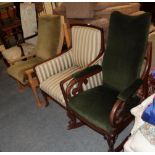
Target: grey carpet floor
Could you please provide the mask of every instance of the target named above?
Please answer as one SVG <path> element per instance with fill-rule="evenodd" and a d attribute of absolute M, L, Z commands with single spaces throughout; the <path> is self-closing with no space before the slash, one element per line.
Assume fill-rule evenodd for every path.
<path fill-rule="evenodd" d="M 109 150 L 106 142 L 101 135 L 86 126 L 72 130 L 67 130 L 67 123 L 68 119 L 66 115 L 66 111 L 58 105 L 51 100 L 50 105 L 46 108 L 37 108 L 35 105 L 31 90 L 32 89 L 28 88 L 23 93 L 19 93 L 17 89 L 15 81 L 7 75 L 5 66 L 0 59 L 0 150 L 4 152 L 6 151 L 9 152 L 31 152 L 35 151 L 40 152 L 45 152 L 62 151 L 66 152 L 70 151 L 74 152 L 85 151 L 92 152 L 99 151 L 97 152 L 104 151 L 102 152 Z M 131 128 L 133 124 L 132 124 L 118 137 L 118 143 L 124 137 L 129 134 Z"/>

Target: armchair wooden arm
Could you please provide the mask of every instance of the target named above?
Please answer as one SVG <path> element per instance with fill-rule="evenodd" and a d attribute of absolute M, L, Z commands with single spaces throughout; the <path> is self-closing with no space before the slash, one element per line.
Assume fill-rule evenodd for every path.
<path fill-rule="evenodd" d="M 72 75 L 72 79 L 73 78 L 69 83 L 66 89 L 66 97 L 68 102 L 69 100 L 72 96 L 76 96 L 79 92 L 83 91 L 82 85 L 85 84 L 87 84 L 88 80 L 87 82 L 87 78 L 94 76 L 92 75 L 96 75 L 96 74 L 101 72 L 102 71 L 102 67 L 98 65 L 94 65 L 96 66 L 92 66 L 84 69 L 85 70 L 80 71 L 77 73 Z"/>

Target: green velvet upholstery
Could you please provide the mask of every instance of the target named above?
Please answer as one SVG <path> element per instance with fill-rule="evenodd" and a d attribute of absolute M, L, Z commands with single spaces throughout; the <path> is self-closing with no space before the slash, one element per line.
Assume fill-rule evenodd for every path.
<path fill-rule="evenodd" d="M 50 58 L 56 55 L 57 53 L 58 48 L 59 44 L 61 29 L 61 16 L 55 15 L 44 15 L 39 18 L 38 31 L 38 38 L 37 42 L 36 55 L 41 58 L 45 60 L 46 59 Z"/>
<path fill-rule="evenodd" d="M 112 127 L 110 124 L 110 113 L 114 104 L 115 104 L 118 98 L 122 99 L 122 100 L 126 101 L 125 106 L 125 113 L 129 113 L 131 108 L 136 105 L 140 102 L 139 98 L 134 94 L 138 89 L 142 81 L 140 79 L 140 72 L 146 51 L 147 38 L 151 17 L 149 13 L 146 13 L 142 15 L 136 16 L 130 16 L 117 12 L 113 12 L 111 16 L 110 23 L 109 34 L 107 46 L 103 60 L 102 70 L 103 72 L 103 85 L 82 92 L 69 100 L 68 105 L 68 109 L 72 109 L 71 110 L 74 115 L 74 112 L 82 117 L 85 120 L 97 127 L 107 131 L 108 132 L 112 132 Z M 91 68 L 87 69 L 81 73 L 77 73 L 79 74 L 73 76 L 76 78 L 86 74 Z"/>
<path fill-rule="evenodd" d="M 135 92 L 136 92 L 143 82 L 141 79 L 138 79 L 136 80 L 126 89 L 119 94 L 118 97 L 120 100 L 125 101 L 129 98 L 132 97 Z"/>
<path fill-rule="evenodd" d="M 114 12 L 111 16 L 110 21 L 109 33 L 107 46 L 103 60 L 103 81 L 110 86 L 120 91 L 122 91 L 128 87 L 131 84 L 138 78 L 140 78 L 140 73 L 146 50 L 147 39 L 149 27 L 150 25 L 151 17 L 149 13 L 147 13 L 137 16 L 129 16 L 118 12 Z"/>
<path fill-rule="evenodd" d="M 114 90 L 103 85 L 104 86 L 99 86 L 92 89 L 90 89 L 84 92 L 82 92 L 78 95 L 70 100 L 69 104 L 68 102 L 69 107 L 75 111 L 81 116 L 87 120 L 91 123 L 95 125 L 100 128 L 106 129 L 106 130 L 110 131 L 111 129 L 109 118 L 109 114 L 112 108 L 113 104 L 116 100 L 119 93 L 118 91 Z"/>
<path fill-rule="evenodd" d="M 25 79 L 25 73 L 24 75 L 25 70 L 29 69 L 33 67 L 37 64 L 43 62 L 43 59 L 36 57 L 33 58 L 26 61 L 20 61 L 18 62 L 14 65 L 10 66 L 7 70 L 8 74 L 19 81 L 23 84 L 26 84 L 27 82 Z"/>
<path fill-rule="evenodd" d="M 110 123 L 109 115 L 114 104 L 117 99 L 117 95 L 120 93 L 118 91 L 108 87 L 105 85 L 101 85 L 103 86 L 99 86 L 92 89 L 90 89 L 84 92 L 82 92 L 77 96 L 71 99 L 69 103 L 68 104 L 70 108 L 74 111 L 75 111 L 81 116 L 86 119 L 89 123 L 93 124 L 99 128 L 103 129 L 109 132 L 113 131 L 112 130 Z M 127 109 L 131 107 L 129 105 L 137 105 L 139 102 L 138 98 L 134 98 L 129 102 L 131 103 L 127 105 Z"/>

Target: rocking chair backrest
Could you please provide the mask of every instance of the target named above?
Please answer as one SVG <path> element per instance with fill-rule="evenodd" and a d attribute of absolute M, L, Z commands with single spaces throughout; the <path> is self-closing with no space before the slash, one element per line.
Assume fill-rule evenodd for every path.
<path fill-rule="evenodd" d="M 113 88 L 119 91 L 121 91 L 128 87 L 135 79 L 140 78 L 140 73 L 142 66 L 145 54 L 146 54 L 146 49 L 148 33 L 151 20 L 151 16 L 150 13 L 145 13 L 141 15 L 137 16 L 131 16 L 125 15 L 119 12 L 113 12 L 111 16 L 110 23 L 108 41 L 103 61 L 103 82 L 107 84 L 108 86 Z"/>

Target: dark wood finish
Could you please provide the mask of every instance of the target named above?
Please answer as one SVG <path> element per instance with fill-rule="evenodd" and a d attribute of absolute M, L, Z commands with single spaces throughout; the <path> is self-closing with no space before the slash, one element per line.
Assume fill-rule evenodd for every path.
<path fill-rule="evenodd" d="M 150 42 L 148 42 L 147 47 L 147 54 L 145 58 L 146 62 L 142 76 L 143 83 L 142 88 L 142 92 L 141 90 L 142 94 L 141 97 L 144 99 L 148 97 L 149 93 L 148 95 L 149 91 L 148 93 L 148 79 L 150 71 L 152 59 L 152 43 Z"/>
<path fill-rule="evenodd" d="M 142 10 L 146 12 L 150 12 L 152 14 L 152 18 L 151 19 L 154 24 L 155 24 L 155 2 L 140 2 L 141 8 L 140 6 L 140 10 Z"/>
<path fill-rule="evenodd" d="M 2 14 L 2 12 L 0 12 L 0 34 L 1 40 L 5 47 L 5 48 L 9 48 L 14 45 L 16 45 L 16 42 L 18 39 L 23 37 L 23 34 L 21 24 L 20 17 L 19 19 L 16 15 L 17 9 L 16 11 L 16 7 L 13 3 L 9 5 L 7 4 L 6 6 L 6 3 L 2 9 L 4 10 Z M 10 41 L 11 40 L 13 41 Z"/>
<path fill-rule="evenodd" d="M 68 106 L 68 103 L 67 106 L 67 114 L 70 120 L 69 119 L 68 128 L 71 129 L 75 128 L 77 127 L 76 122 L 75 120 L 77 119 L 84 123 L 85 124 L 99 133 L 102 134 L 105 139 L 106 139 L 109 146 L 109 150 L 107 151 L 118 151 L 122 150 L 123 144 L 126 142 L 127 138 L 124 139 L 120 145 L 116 148 L 114 148 L 114 145 L 118 136 L 124 128 L 128 126 L 131 121 L 133 120 L 133 116 L 131 115 L 130 111 L 124 113 L 124 106 L 125 102 L 121 100 L 117 100 L 112 109 L 110 114 L 109 115 L 109 119 L 112 127 L 112 131 L 111 132 L 107 132 L 106 130 L 99 128 L 81 116 Z M 95 74 L 91 73 L 86 76 L 75 80 L 76 79 L 71 80 L 69 84 L 67 89 L 66 94 L 67 102 L 71 97 L 71 95 L 75 96 L 80 92 L 82 91 L 82 87 L 81 89 L 83 83 L 86 83 L 87 78 L 92 76 L 93 75 Z M 146 64 L 142 75 L 143 85 L 142 93 L 140 97 L 143 99 L 144 98 L 148 95 L 148 92 L 145 92 L 149 89 L 144 87 L 148 87 L 148 86 L 147 82 L 151 64 L 151 60 L 152 46 L 150 42 L 147 47 L 147 55 L 145 59 L 146 59 Z M 78 88 L 73 88 L 74 84 L 76 84 L 79 83 Z M 96 71 L 96 74 L 100 72 L 101 71 Z M 137 95 L 139 95 L 138 92 Z M 76 93 L 73 92 L 75 91 Z"/>
<path fill-rule="evenodd" d="M 151 73 L 149 76 L 149 83 L 148 81 L 149 89 L 149 95 L 153 95 L 151 94 L 155 93 L 155 79 Z"/>

